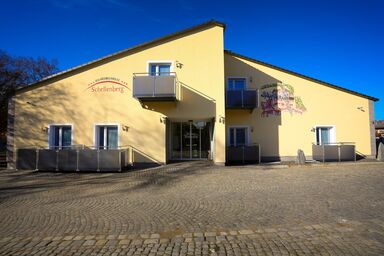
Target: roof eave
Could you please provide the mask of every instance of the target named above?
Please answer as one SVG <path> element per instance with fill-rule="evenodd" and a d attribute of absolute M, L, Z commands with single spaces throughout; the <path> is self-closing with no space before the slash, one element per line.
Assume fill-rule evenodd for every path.
<path fill-rule="evenodd" d="M 175 32 L 153 40 L 148 41 L 129 48 L 127 48 L 117 52 L 80 65 L 74 67 L 60 72 L 46 77 L 38 81 L 22 87 L 16 88 L 16 92 L 20 91 L 39 84 L 43 82 L 46 82 L 54 78 L 58 78 L 62 75 L 67 74 L 73 71 L 86 67 L 90 65 L 96 64 L 109 59 L 117 56 L 121 54 L 128 53 L 132 51 L 140 50 L 142 48 L 146 48 L 152 45 L 161 43 L 169 40 L 173 38 L 181 36 L 201 30 L 205 28 L 209 28 L 215 26 L 222 27 L 225 32 L 226 24 L 215 20 L 211 20 L 200 24 L 186 29 Z"/>
<path fill-rule="evenodd" d="M 244 59 L 261 65 L 281 71 L 287 73 L 309 80 L 313 82 L 319 83 L 326 86 L 348 93 L 361 97 L 366 98 L 375 102 L 379 101 L 379 99 L 371 96 L 367 95 L 351 90 L 323 81 L 292 71 L 258 60 L 249 57 L 233 52 L 229 50 L 224 50 L 224 52 L 230 55 Z"/>

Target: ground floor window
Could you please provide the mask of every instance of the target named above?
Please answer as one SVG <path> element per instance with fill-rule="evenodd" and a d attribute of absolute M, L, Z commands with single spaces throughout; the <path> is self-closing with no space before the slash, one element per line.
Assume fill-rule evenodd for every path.
<path fill-rule="evenodd" d="M 248 137 L 249 139 L 248 131 L 248 127 L 230 127 L 229 130 L 229 146 L 243 146 L 248 144 Z"/>
<path fill-rule="evenodd" d="M 54 149 L 63 149 L 70 148 L 72 144 L 72 126 L 70 125 L 50 125 L 49 130 L 49 148 Z"/>
<path fill-rule="evenodd" d="M 336 143 L 335 134 L 335 126 L 317 126 L 316 129 L 316 144 L 319 145 Z"/>
<path fill-rule="evenodd" d="M 95 134 L 96 140 L 96 148 L 105 150 L 110 149 L 117 149 L 118 147 L 118 126 L 116 125 L 96 125 L 96 130 L 95 128 L 96 136 Z"/>

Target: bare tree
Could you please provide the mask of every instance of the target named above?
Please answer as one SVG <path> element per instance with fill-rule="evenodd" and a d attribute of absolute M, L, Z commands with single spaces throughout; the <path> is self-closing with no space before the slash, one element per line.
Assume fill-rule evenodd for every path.
<path fill-rule="evenodd" d="M 5 135 L 7 127 L 7 107 L 8 98 L 12 96 L 17 88 L 27 86 L 59 71 L 56 60 L 49 61 L 44 58 L 40 58 L 35 59 L 30 57 L 15 57 L 10 55 L 4 51 L 0 50 L 0 142 L 5 140 Z"/>

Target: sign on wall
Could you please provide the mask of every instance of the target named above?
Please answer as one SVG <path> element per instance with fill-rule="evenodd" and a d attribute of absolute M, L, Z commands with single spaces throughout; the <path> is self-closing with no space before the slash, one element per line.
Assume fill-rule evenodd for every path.
<path fill-rule="evenodd" d="M 90 83 L 89 82 L 87 89 L 85 89 L 89 91 L 92 93 L 125 93 L 129 88 L 128 89 L 128 84 L 126 82 L 115 77 L 103 77 L 96 79 Z"/>
<path fill-rule="evenodd" d="M 289 112 L 291 115 L 296 114 L 303 114 L 307 110 L 300 96 L 295 96 L 294 87 L 290 85 L 282 83 L 278 83 L 276 84 L 268 84 L 261 87 L 260 92 L 260 102 L 262 110 L 262 117 L 267 117 L 271 115 L 281 115 L 281 112 Z"/>

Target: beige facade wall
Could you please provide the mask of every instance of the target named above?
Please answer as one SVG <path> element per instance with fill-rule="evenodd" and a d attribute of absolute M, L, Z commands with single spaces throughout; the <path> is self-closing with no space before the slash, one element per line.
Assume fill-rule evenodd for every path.
<path fill-rule="evenodd" d="M 280 113 L 274 113 L 268 109 L 266 97 L 260 97 L 262 106 L 252 112 L 245 110 L 226 110 L 226 126 L 232 126 L 241 125 L 250 127 L 250 143 L 261 143 L 262 157 L 276 157 L 295 156 L 298 149 L 303 149 L 307 156 L 312 154 L 311 144 L 315 142 L 314 127 L 322 125 L 327 126 L 335 126 L 336 132 L 336 142 L 355 142 L 359 153 L 369 156 L 373 154 L 371 145 L 370 132 L 370 110 L 369 104 L 370 100 L 341 91 L 300 77 L 225 53 L 225 77 L 246 77 L 249 88 L 261 89 L 263 85 L 271 85 L 282 84 L 294 89 L 294 93 L 288 95 L 292 104 L 290 108 L 282 104 Z M 271 92 L 272 88 L 260 90 L 261 95 L 265 92 Z M 295 105 L 296 100 L 300 101 L 299 106 Z"/>
<path fill-rule="evenodd" d="M 169 160 L 169 148 L 166 121 L 211 120 L 214 127 L 213 131 L 212 156 L 215 163 L 225 163 L 228 128 L 234 126 L 245 126 L 249 128 L 249 143 L 260 143 L 262 157 L 291 157 L 296 155 L 298 149 L 302 149 L 307 155 L 311 155 L 311 146 L 316 140 L 314 129 L 318 126 L 334 126 L 335 142 L 355 142 L 359 153 L 368 156 L 375 154 L 371 141 L 373 110 L 370 100 L 326 86 L 274 68 L 247 60 L 224 52 L 223 43 L 223 26 L 210 25 L 157 43 L 127 51 L 58 76 L 19 92 L 15 95 L 14 149 L 35 146 L 44 148 L 48 147 L 48 135 L 46 128 L 53 124 L 70 124 L 73 128 L 73 144 L 95 146 L 95 125 L 106 124 L 114 124 L 119 126 L 119 147 L 135 147 L 135 161 L 164 163 Z M 132 96 L 134 73 L 148 72 L 149 62 L 172 62 L 172 71 L 176 72 L 180 88 L 180 102 L 161 102 L 141 103 Z M 260 89 L 260 107 L 254 110 L 225 110 L 225 84 L 228 77 L 245 77 L 249 88 Z M 107 92 L 94 92 L 91 85 L 105 77 L 114 79 L 124 86 L 117 86 L 123 91 Z M 275 107 L 267 100 L 276 95 Z M 110 82 L 107 87 L 114 86 Z M 183 65 L 177 67 L 177 62 Z"/>
<path fill-rule="evenodd" d="M 92 64 L 68 73 L 33 87 L 26 91 L 22 91 L 16 95 L 15 148 L 35 146 L 48 147 L 48 135 L 44 128 L 51 124 L 73 124 L 73 144 L 94 145 L 94 124 L 119 124 L 120 146 L 132 146 L 142 153 L 135 161 L 166 162 L 166 126 L 161 118 L 166 117 L 172 120 L 189 120 L 212 119 L 219 120 L 220 116 L 225 116 L 224 87 L 224 69 L 223 28 L 219 26 L 213 26 L 134 52 L 124 53 L 96 64 Z M 149 103 L 142 106 L 139 101 L 132 97 L 133 72 L 148 72 L 148 65 L 149 61 L 171 61 L 181 86 L 181 101 L 174 103 Z M 116 78 L 127 85 L 123 93 L 117 92 L 93 92 L 88 88 L 94 81 L 104 77 L 111 77 Z M 225 125 L 215 121 L 214 161 L 218 163 L 225 163 Z M 183 64 L 182 68 L 176 68 L 176 61 Z M 127 131 L 122 127 L 129 127 Z"/>

